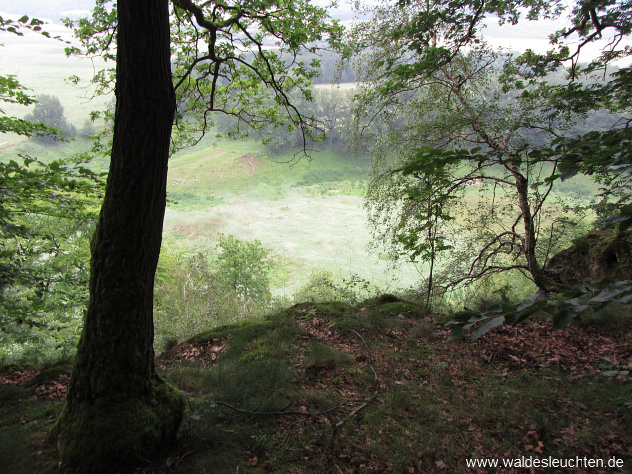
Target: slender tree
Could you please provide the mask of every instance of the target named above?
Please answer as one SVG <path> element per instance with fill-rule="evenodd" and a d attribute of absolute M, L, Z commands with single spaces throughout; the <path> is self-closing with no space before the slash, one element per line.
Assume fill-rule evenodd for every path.
<path fill-rule="evenodd" d="M 284 115 L 308 135 L 313 124 L 291 103 L 294 89 L 305 98 L 309 93 L 307 87 L 314 72 L 296 58 L 303 47 L 329 33 L 333 39 L 340 33 L 338 25 L 327 26 L 325 11 L 306 2 L 272 1 L 195 3 L 190 0 L 120 0 L 114 9 L 107 0 L 98 0 L 91 19 L 80 20 L 74 27 L 88 54 L 102 54 L 105 59 L 116 59 L 116 72 L 101 72 L 97 77 L 102 91 L 115 86 L 116 102 L 110 170 L 100 217 L 92 242 L 90 300 L 65 405 L 57 425 L 62 464 L 80 472 L 117 472 L 155 453 L 173 440 L 183 416 L 184 402 L 182 395 L 157 375 L 154 362 L 152 309 L 154 277 L 160 250 L 166 194 L 166 182 L 170 145 L 190 142 L 188 136 L 196 131 L 203 135 L 210 128 L 213 113 L 231 114 L 254 126 L 272 122 L 281 125 Z M 174 118 L 182 139 L 171 141 Z"/>
<path fill-rule="evenodd" d="M 451 61 L 427 76 L 411 75 L 404 90 L 389 90 L 381 83 L 365 86 L 363 95 L 359 96 L 357 109 L 360 120 L 366 110 L 374 110 L 376 97 L 392 102 L 378 114 L 388 121 L 394 113 L 405 118 L 403 124 L 382 135 L 373 152 L 376 162 L 367 197 L 369 218 L 377 232 L 388 237 L 379 241 L 396 252 L 428 262 L 432 269 L 428 281 L 433 282 L 434 264 L 439 252 L 450 250 L 455 259 L 448 265 L 450 273 L 442 283 L 446 288 L 468 283 L 493 274 L 509 270 L 521 271 L 545 292 L 552 288 L 542 269 L 549 255 L 538 248 L 538 239 L 544 249 L 547 235 L 542 228 L 545 201 L 553 186 L 547 179 L 556 172 L 556 157 L 550 157 L 545 163 L 530 154 L 530 140 L 553 140 L 569 128 L 565 122 L 548 123 L 542 116 L 543 100 L 526 103 L 514 95 L 503 93 L 496 82 L 504 63 L 511 61 L 480 43 L 471 52 L 455 54 Z M 559 232 L 561 222 L 546 222 Z M 386 55 L 378 54 L 381 62 Z M 488 192 L 473 193 L 479 189 Z"/>
<path fill-rule="evenodd" d="M 459 273 L 451 276 L 448 287 L 507 270 L 522 271 L 543 293 L 560 288 L 546 275 L 545 266 L 555 243 L 561 244 L 560 233 L 570 222 L 552 215 L 547 200 L 562 174 L 560 166 L 572 161 L 576 169 L 585 157 L 576 141 L 574 127 L 588 112 L 607 108 L 621 111 L 625 103 L 607 107 L 608 91 L 625 91 L 625 81 L 577 81 L 578 77 L 607 66 L 610 61 L 630 53 L 624 50 L 613 52 L 628 26 L 609 3 L 587 4 L 571 11 L 573 27 L 558 34 L 557 39 L 575 34 L 586 39 L 578 47 L 598 39 L 606 24 L 616 32 L 615 41 L 604 45 L 604 55 L 587 67 L 577 65 L 577 53 L 563 46 L 544 56 L 529 52 L 517 58 L 487 47 L 481 34 L 484 15 L 497 15 L 503 21 L 516 22 L 525 11 L 530 19 L 560 15 L 562 4 L 539 2 L 508 2 L 500 5 L 468 0 L 455 2 L 400 2 L 373 7 L 374 19 L 358 26 L 354 33 L 359 49 L 364 49 L 358 62 L 364 72 L 365 89 L 357 98 L 358 128 L 364 142 L 377 119 L 387 123 L 402 121 L 376 137 L 373 153 L 377 164 L 368 195 L 368 210 L 379 235 L 390 237 L 381 242 L 394 242 L 407 256 L 434 256 L 432 241 L 425 250 L 424 237 L 437 238 L 426 232 L 438 215 L 427 211 L 428 198 L 435 201 L 443 223 L 455 216 L 447 214 L 444 205 L 452 198 L 472 194 L 472 188 L 487 187 L 490 191 L 477 203 L 476 218 L 469 221 L 470 233 L 450 240 L 469 251 L 458 254 Z M 616 121 L 615 117 L 596 132 L 601 137 Z M 601 141 L 598 146 L 616 153 L 616 148 Z M 566 61 L 570 64 L 564 76 L 559 71 Z M 617 7 L 626 12 L 630 7 L 625 3 Z"/>

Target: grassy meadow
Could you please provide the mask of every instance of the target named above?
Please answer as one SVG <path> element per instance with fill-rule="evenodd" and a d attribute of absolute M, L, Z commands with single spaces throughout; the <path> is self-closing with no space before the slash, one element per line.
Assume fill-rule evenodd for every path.
<path fill-rule="evenodd" d="M 258 142 L 223 142 L 209 147 L 182 153 L 171 158 L 168 182 L 168 205 L 165 217 L 164 236 L 166 240 L 180 242 L 193 251 L 213 252 L 218 233 L 231 234 L 242 240 L 258 240 L 287 266 L 287 280 L 277 282 L 274 290 L 277 295 L 290 296 L 303 285 L 311 272 L 323 269 L 331 270 L 339 279 L 356 275 L 384 289 L 403 288 L 415 284 L 420 275 L 412 265 L 396 271 L 385 260 L 367 251 L 372 236 L 367 228 L 362 196 L 366 185 L 368 162 L 362 158 L 352 157 L 329 149 L 313 153 L 310 159 L 303 157 L 295 161 L 293 151 L 283 156 L 270 157 Z"/>
<path fill-rule="evenodd" d="M 405 289 L 417 285 L 424 275 L 425 268 L 404 263 L 395 268 L 387 256 L 369 252 L 367 246 L 372 240 L 363 207 L 369 164 L 364 158 L 350 156 L 332 149 L 315 151 L 307 158 L 296 159 L 301 150 L 292 150 L 272 157 L 258 141 L 220 141 L 210 134 L 196 146 L 178 153 L 171 159 L 168 181 L 168 206 L 165 217 L 164 237 L 169 246 L 179 246 L 187 253 L 213 253 L 219 233 L 232 234 L 243 240 L 258 239 L 286 267 L 276 273 L 274 295 L 289 297 L 306 282 L 310 273 L 324 269 L 330 270 L 338 280 L 354 276 L 369 281 L 385 291 Z M 92 98 L 91 77 L 101 64 L 92 60 L 64 57 L 65 43 L 27 31 L 24 37 L 4 34 L 0 51 L 0 73 L 15 74 L 31 95 L 50 94 L 60 98 L 69 122 L 81 129 L 91 111 L 103 109 L 114 99 L 111 95 Z M 24 138 L 6 135 L 0 140 L 0 159 L 9 159 L 20 153 L 46 160 L 67 156 L 90 149 L 90 142 L 78 140 L 59 146 L 47 147 Z M 559 199 L 575 196 L 586 197 L 597 189 L 588 178 L 574 178 L 560 185 Z M 51 34 L 70 38 L 69 32 L 59 25 L 48 25 Z M 5 104 L 6 113 L 22 117 L 28 109 Z M 466 202 L 474 203 L 479 196 L 473 188 L 466 196 Z M 70 75 L 82 78 L 79 87 L 68 83 Z M 107 159 L 99 158 L 96 164 L 101 169 L 107 169 Z"/>

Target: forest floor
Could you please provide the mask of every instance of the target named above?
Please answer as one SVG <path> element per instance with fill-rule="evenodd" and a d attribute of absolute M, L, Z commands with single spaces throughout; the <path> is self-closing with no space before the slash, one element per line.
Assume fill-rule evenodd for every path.
<path fill-rule="evenodd" d="M 464 340 L 446 342 L 448 330 L 411 303 L 385 296 L 351 306 L 340 303 L 299 304 L 263 320 L 222 327 L 175 346 L 157 358 L 158 369 L 167 380 L 187 394 L 188 409 L 176 444 L 164 457 L 140 472 L 218 473 L 277 472 L 311 473 L 334 472 L 629 472 L 632 465 L 632 394 L 625 370 L 632 369 L 632 332 L 617 317 L 607 324 L 579 324 L 555 332 L 547 320 L 535 320 L 496 330 L 475 343 Z M 0 473 L 56 472 L 55 448 L 46 437 L 62 406 L 70 365 L 60 364 L 52 367 L 35 369 L 8 367 L 0 371 Z M 502 462 L 570 462 L 579 466 L 572 469 L 503 467 Z M 499 461 L 499 468 L 468 466 L 473 459 Z M 626 465 L 619 469 L 608 468 L 608 461 Z M 589 464 L 603 461 L 605 467 L 589 469 Z M 118 472 L 113 459 L 112 472 Z"/>

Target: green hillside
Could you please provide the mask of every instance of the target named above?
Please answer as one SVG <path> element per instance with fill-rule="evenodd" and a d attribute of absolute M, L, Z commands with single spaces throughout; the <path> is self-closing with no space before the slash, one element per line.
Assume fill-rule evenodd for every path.
<path fill-rule="evenodd" d="M 331 149 L 322 149 L 309 152 L 309 156 L 304 156 L 301 150 L 295 150 L 279 155 L 271 156 L 261 143 L 253 141 L 223 141 L 209 146 L 178 154 L 170 160 L 168 191 L 168 198 L 191 207 L 196 200 L 203 201 L 209 197 L 224 194 L 245 195 L 267 199 L 274 199 L 285 189 L 293 187 L 312 187 L 311 191 L 316 193 L 337 191 L 346 194 L 360 194 L 368 173 L 369 163 L 366 159 L 357 157 Z M 336 185 L 318 186 L 324 183 L 339 183 Z"/>

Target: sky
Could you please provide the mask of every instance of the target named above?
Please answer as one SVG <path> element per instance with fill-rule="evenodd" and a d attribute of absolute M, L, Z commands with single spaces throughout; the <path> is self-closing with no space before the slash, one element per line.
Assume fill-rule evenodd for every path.
<path fill-rule="evenodd" d="M 94 5 L 94 0 L 23 0 L 19 1 L 11 0 L 0 0 L 0 15 L 12 18 L 18 18 L 25 14 L 29 16 L 47 20 L 53 23 L 46 28 L 52 33 L 64 32 L 63 28 L 58 30 L 57 25 L 61 25 L 60 19 L 67 17 L 74 19 L 88 14 Z M 494 46 L 508 48 L 515 51 L 523 51 L 530 48 L 542 53 L 549 47 L 548 40 L 548 35 L 563 25 L 564 21 L 555 21 L 522 22 L 516 26 L 504 25 L 500 28 L 495 21 L 489 21 L 484 34 L 487 40 Z M 334 16 L 346 23 L 351 22 L 355 16 L 352 0 L 340 0 Z M 592 52 L 588 52 L 585 56 L 593 56 L 597 51 L 596 47 Z M 323 4 L 329 0 L 315 0 L 319 3 Z M 368 0 L 369 2 L 378 0 Z"/>
<path fill-rule="evenodd" d="M 74 18 L 87 15 L 95 4 L 94 0 L 22 0 L 18 2 L 9 0 L 0 0 L 0 11 L 12 14 L 6 16 L 17 18 L 25 14 L 31 17 L 35 17 L 41 19 L 48 19 L 59 23 L 59 19 L 67 17 Z"/>

